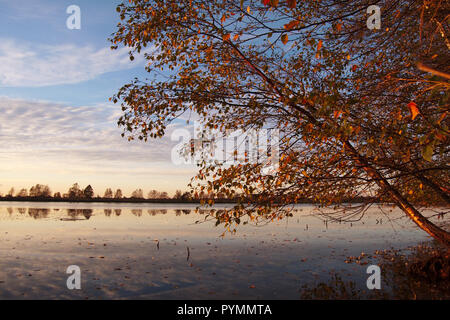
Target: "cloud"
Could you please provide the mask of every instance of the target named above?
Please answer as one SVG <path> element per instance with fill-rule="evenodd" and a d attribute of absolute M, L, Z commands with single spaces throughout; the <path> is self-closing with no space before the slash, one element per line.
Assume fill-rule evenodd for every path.
<path fill-rule="evenodd" d="M 163 161 L 170 161 L 170 149 L 174 143 L 167 138 L 156 140 L 150 143 L 136 142 L 129 142 L 120 136 L 121 130 L 116 124 L 121 112 L 119 107 L 113 105 L 103 104 L 92 106 L 82 106 L 76 107 L 45 101 L 30 101 L 5 97 L 0 97 L 0 154 L 20 153 L 37 154 L 41 157 L 55 157 L 63 155 L 73 159 L 99 161 L 122 161 L 129 160 L 134 162 Z"/>
<path fill-rule="evenodd" d="M 83 46 L 79 47 L 72 44 L 51 45 L 24 43 L 19 43 L 15 40 L 9 39 L 0 39 L 0 86 L 7 87 L 37 87 L 78 83 L 93 79 L 102 74 L 109 72 L 123 70 L 132 68 L 144 62 L 144 55 L 138 55 L 133 63 L 128 59 L 128 48 L 121 48 L 116 50 L 112 50 L 108 47 L 97 49 L 90 45 Z M 151 50 L 146 51 L 148 54 Z"/>
<path fill-rule="evenodd" d="M 50 184 L 55 190 L 63 190 L 76 181 L 82 184 L 92 184 L 96 190 L 101 190 L 108 186 L 116 186 L 130 191 L 139 186 L 146 190 L 159 189 L 171 192 L 177 189 L 184 189 L 196 171 L 194 166 L 175 166 L 171 160 L 171 150 L 178 142 L 170 141 L 171 132 L 182 124 L 169 126 L 166 137 L 146 142 L 138 141 L 129 142 L 121 136 L 122 129 L 117 126 L 117 120 L 121 113 L 120 106 L 101 104 L 90 106 L 73 106 L 45 101 L 32 101 L 0 96 L 0 175 L 2 181 L 1 192 L 6 192 L 9 187 L 26 187 L 38 183 Z"/>

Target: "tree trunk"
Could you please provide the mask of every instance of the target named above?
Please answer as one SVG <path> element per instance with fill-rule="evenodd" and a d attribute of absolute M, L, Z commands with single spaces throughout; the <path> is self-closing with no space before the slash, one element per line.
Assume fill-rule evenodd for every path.
<path fill-rule="evenodd" d="M 450 233 L 439 227 L 434 224 L 425 217 L 413 206 L 394 188 L 388 182 L 377 170 L 371 167 L 364 157 L 363 158 L 349 142 L 345 142 L 346 147 L 355 158 L 363 167 L 365 171 L 371 178 L 375 180 L 379 187 L 386 191 L 394 200 L 398 207 L 404 211 L 419 227 L 448 248 L 450 248 Z"/>

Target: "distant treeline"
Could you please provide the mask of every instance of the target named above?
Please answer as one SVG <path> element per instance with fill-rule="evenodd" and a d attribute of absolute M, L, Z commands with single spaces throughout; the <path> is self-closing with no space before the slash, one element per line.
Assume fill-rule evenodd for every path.
<path fill-rule="evenodd" d="M 205 193 L 193 195 L 189 192 L 176 191 L 173 197 L 170 197 L 168 193 L 163 191 L 152 190 L 148 192 L 147 196 L 144 196 L 144 191 L 141 189 L 134 190 L 129 197 L 125 197 L 121 189 L 114 190 L 110 188 L 106 189 L 103 196 L 95 195 L 94 190 L 90 184 L 84 188 L 80 188 L 79 184 L 76 183 L 68 189 L 67 193 L 56 192 L 52 194 L 51 190 L 48 185 L 37 184 L 29 189 L 20 189 L 17 193 L 13 187 L 5 196 L 0 193 L 0 201 L 40 201 L 63 202 L 129 202 L 152 203 L 185 203 L 187 202 L 198 203 L 203 200 L 208 200 L 213 198 Z M 226 199 L 220 196 L 213 199 L 217 202 L 234 202 L 234 199 Z"/>
<path fill-rule="evenodd" d="M 228 198 L 220 194 L 213 197 L 207 193 L 193 194 L 179 190 L 175 192 L 174 196 L 170 197 L 167 192 L 162 192 L 155 190 L 150 190 L 145 198 L 143 189 L 137 189 L 131 193 L 131 197 L 124 197 L 121 188 L 114 191 L 110 188 L 106 189 L 103 196 L 95 195 L 93 188 L 89 185 L 83 189 L 76 182 L 66 193 L 62 194 L 59 191 L 53 194 L 47 185 L 38 184 L 30 188 L 30 190 L 22 189 L 17 192 L 13 188 L 4 196 L 0 193 L 0 201 L 18 201 L 41 202 L 100 202 L 123 203 L 199 203 L 213 199 L 215 203 L 233 203 L 237 202 L 237 198 Z M 358 197 L 343 202 L 358 203 L 365 202 L 372 199 Z M 296 203 L 313 203 L 313 199 L 300 199 Z"/>

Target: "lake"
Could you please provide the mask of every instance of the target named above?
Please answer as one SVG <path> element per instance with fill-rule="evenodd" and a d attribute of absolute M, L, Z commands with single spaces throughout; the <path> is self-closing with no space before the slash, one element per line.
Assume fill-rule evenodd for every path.
<path fill-rule="evenodd" d="M 224 226 L 215 226 L 215 221 L 197 222 L 206 216 L 195 212 L 196 204 L 137 204 L 0 202 L 0 299 L 299 299 L 302 286 L 329 280 L 333 274 L 339 274 L 343 280 L 352 280 L 359 288 L 366 289 L 367 265 L 346 262 L 348 256 L 358 256 L 362 253 L 373 254 L 375 250 L 408 247 L 431 239 L 414 225 L 400 210 L 385 206 L 388 216 L 375 206 L 369 209 L 361 220 L 350 223 L 325 221 L 319 217 L 311 205 L 297 205 L 292 217 L 260 226 L 250 225 L 240 226 L 235 234 L 226 233 L 223 238 Z M 81 290 L 69 290 L 66 285 L 67 276 L 66 270 L 72 264 L 81 268 Z M 226 205 L 217 205 L 218 210 Z"/>

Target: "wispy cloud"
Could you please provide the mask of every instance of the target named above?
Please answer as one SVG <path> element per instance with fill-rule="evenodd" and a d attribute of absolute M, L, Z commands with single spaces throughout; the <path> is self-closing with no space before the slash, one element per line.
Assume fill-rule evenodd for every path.
<path fill-rule="evenodd" d="M 116 177 L 118 185 L 131 188 L 140 181 L 142 187 L 153 188 L 159 185 L 165 185 L 166 191 L 170 187 L 176 188 L 180 181 L 187 181 L 194 171 L 192 168 L 173 166 L 171 160 L 171 149 L 177 143 L 170 140 L 171 128 L 165 138 L 144 143 L 139 141 L 129 142 L 120 136 L 122 130 L 116 125 L 120 112 L 120 107 L 106 104 L 76 107 L 44 101 L 30 101 L 5 97 L 0 97 L 0 176 L 7 185 L 14 185 L 18 181 L 25 185 L 39 182 L 69 185 L 84 176 L 89 183 L 103 185 L 104 181 L 110 181 Z"/>
<path fill-rule="evenodd" d="M 70 154 L 73 158 L 96 160 L 123 161 L 128 159 L 135 162 L 142 161 L 170 161 L 170 148 L 173 143 L 169 139 L 165 139 L 152 141 L 152 147 L 142 142 L 129 142 L 120 136 L 121 129 L 117 127 L 117 120 L 120 114 L 120 108 L 114 105 L 102 104 L 91 106 L 74 107 L 46 101 L 30 101 L 5 97 L 0 97 L 0 141 L 2 153 L 41 153 L 42 157 L 53 156 L 59 152 L 65 156 Z"/>
<path fill-rule="evenodd" d="M 72 44 L 51 45 L 24 43 L 19 43 L 15 40 L 11 39 L 0 39 L 0 86 L 7 87 L 37 87 L 66 84 L 73 84 L 93 79 L 102 74 L 109 72 L 129 69 L 135 67 L 144 61 L 143 55 L 136 57 L 135 61 L 131 62 L 128 57 L 128 48 L 122 48 L 113 51 L 108 47 L 98 49 L 90 45 L 79 47 Z"/>

